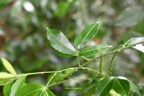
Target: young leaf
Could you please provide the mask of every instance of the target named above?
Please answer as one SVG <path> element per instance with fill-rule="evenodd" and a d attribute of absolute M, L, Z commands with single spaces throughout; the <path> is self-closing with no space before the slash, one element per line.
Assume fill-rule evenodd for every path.
<path fill-rule="evenodd" d="M 2 63 L 3 65 L 6 69 L 8 71 L 11 73 L 16 75 L 16 73 L 14 69 L 10 63 L 4 58 L 1 58 Z"/>
<path fill-rule="evenodd" d="M 6 85 L 3 87 L 3 92 L 4 96 L 10 96 L 11 89 L 12 85 L 12 83 L 10 83 Z"/>
<path fill-rule="evenodd" d="M 108 94 L 112 87 L 113 79 L 112 77 L 107 77 L 105 78 L 101 81 L 97 87 L 96 92 L 96 96 L 106 96 Z"/>
<path fill-rule="evenodd" d="M 13 81 L 16 77 L 15 75 L 7 73 L 8 72 L 0 72 L 0 85 L 5 85 Z"/>
<path fill-rule="evenodd" d="M 104 51 L 112 47 L 113 46 L 105 45 L 93 45 L 95 46 L 91 46 L 87 48 L 80 50 L 79 53 L 80 56 L 92 56 Z"/>
<path fill-rule="evenodd" d="M 17 91 L 23 87 L 24 85 L 25 77 L 23 77 L 17 80 L 16 81 L 12 86 L 10 96 L 16 96 Z"/>
<path fill-rule="evenodd" d="M 26 85 L 18 91 L 15 96 L 45 96 L 43 95 L 42 95 L 44 91 L 43 92 L 44 89 L 43 88 L 44 86 L 39 83 L 31 83 Z"/>
<path fill-rule="evenodd" d="M 127 79 L 126 79 L 122 77 L 116 77 L 118 78 L 114 78 L 113 81 L 113 88 L 115 91 L 123 96 L 128 96 L 128 95 L 130 91 L 130 85 Z"/>
<path fill-rule="evenodd" d="M 131 90 L 137 94 L 138 96 L 142 96 L 139 90 L 135 84 L 129 80 L 130 86 L 130 90 Z"/>
<path fill-rule="evenodd" d="M 78 69 L 76 69 L 70 68 L 72 69 L 68 69 L 62 72 L 58 72 L 53 74 L 48 77 L 49 84 L 52 84 L 56 82 L 61 81 L 65 78 L 70 75 Z M 51 80 L 51 78 L 52 78 L 52 79 Z M 52 81 L 49 81 L 50 80 Z"/>
<path fill-rule="evenodd" d="M 57 30 L 46 28 L 47 32 L 47 36 L 49 41 L 50 41 L 52 47 L 62 53 L 65 54 L 73 55 L 74 56 L 76 52 L 75 48 L 73 46 L 68 40 L 63 33 Z"/>
<path fill-rule="evenodd" d="M 76 39 L 75 38 L 74 44 L 77 49 L 79 49 L 83 48 L 86 44 L 88 42 L 96 35 L 98 31 L 100 26 L 98 22 L 96 23 L 94 23 L 86 27 Z"/>

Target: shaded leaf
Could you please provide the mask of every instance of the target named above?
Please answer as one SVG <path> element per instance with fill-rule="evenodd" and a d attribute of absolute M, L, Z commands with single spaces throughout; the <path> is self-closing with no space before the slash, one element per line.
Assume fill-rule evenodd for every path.
<path fill-rule="evenodd" d="M 12 83 L 8 83 L 10 84 L 6 84 L 3 88 L 3 92 L 4 96 L 10 96 L 11 89 L 12 85 Z"/>
<path fill-rule="evenodd" d="M 16 93 L 16 96 L 44 96 L 46 95 L 43 95 L 44 93 L 43 89 L 44 91 L 44 86 L 39 83 L 31 83 L 26 85 L 17 92 L 19 93 Z"/>
<path fill-rule="evenodd" d="M 96 92 L 96 96 L 106 96 L 108 94 L 112 87 L 113 79 L 112 77 L 107 77 L 105 78 L 101 81 L 100 82 L 98 86 L 97 87 Z"/>
<path fill-rule="evenodd" d="M 79 53 L 80 56 L 92 56 L 102 52 L 112 47 L 113 46 L 105 45 L 93 45 L 95 46 L 91 46 L 87 48 L 80 50 Z"/>
<path fill-rule="evenodd" d="M 4 7 L 12 1 L 13 0 L 0 0 L 0 8 Z"/>
<path fill-rule="evenodd" d="M 141 21 L 144 17 L 144 15 L 143 8 L 139 6 L 133 6 L 131 7 L 126 8 L 119 16 L 118 15 L 116 26 L 129 27 L 136 25 L 137 23 Z"/>
<path fill-rule="evenodd" d="M 16 96 L 17 91 L 23 87 L 24 85 L 25 77 L 23 77 L 17 80 L 16 81 L 12 86 L 10 96 Z"/>
<path fill-rule="evenodd" d="M 131 90 L 139 96 L 142 96 L 138 88 L 134 83 L 129 80 L 130 86 L 130 90 Z"/>
<path fill-rule="evenodd" d="M 113 81 L 113 88 L 115 91 L 123 96 L 128 96 L 128 95 L 130 91 L 130 85 L 128 81 L 128 80 L 123 77 L 116 77 L 118 78 L 114 78 Z"/>
<path fill-rule="evenodd" d="M 13 74 L 17 74 L 16 73 L 14 69 L 10 63 L 4 58 L 1 58 L 3 66 L 7 69 L 6 70 Z"/>
<path fill-rule="evenodd" d="M 75 49 L 73 46 L 68 40 L 63 33 L 57 30 L 46 28 L 47 32 L 47 36 L 49 41 L 50 41 L 52 47 L 60 52 L 64 54 L 75 55 L 76 50 Z"/>
<path fill-rule="evenodd" d="M 78 37 L 77 36 L 74 42 L 75 47 L 79 49 L 83 48 L 86 44 L 88 42 L 96 35 L 99 29 L 100 25 L 98 22 L 96 23 L 94 23 L 88 26 L 80 33 Z"/>
<path fill-rule="evenodd" d="M 65 78 L 70 75 L 78 69 L 74 68 L 76 69 L 72 68 L 70 68 L 62 72 L 58 72 L 53 74 L 48 77 L 48 80 L 49 84 L 55 83 L 56 82 L 61 81 Z M 50 81 L 49 82 L 49 80 L 50 80 Z"/>
<path fill-rule="evenodd" d="M 43 95 L 46 96 L 56 96 L 53 92 L 48 89 L 47 92 L 48 95 Z"/>

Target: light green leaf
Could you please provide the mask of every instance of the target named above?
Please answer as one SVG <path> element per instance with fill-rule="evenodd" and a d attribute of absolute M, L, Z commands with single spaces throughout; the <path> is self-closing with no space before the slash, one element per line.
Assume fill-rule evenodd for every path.
<path fill-rule="evenodd" d="M 11 73 L 16 75 L 16 73 L 14 69 L 10 63 L 4 58 L 1 58 L 3 66 L 7 69 L 6 70 L 10 72 Z"/>
<path fill-rule="evenodd" d="M 17 80 L 16 81 L 12 86 L 10 96 L 16 96 L 17 91 L 23 87 L 24 85 L 25 77 L 23 77 Z"/>
<path fill-rule="evenodd" d="M 3 92 L 4 96 L 10 96 L 11 89 L 12 85 L 12 83 L 8 83 L 10 84 L 6 84 L 3 88 Z"/>
<path fill-rule="evenodd" d="M 139 6 L 133 6 L 131 7 L 126 8 L 119 16 L 118 15 L 116 26 L 127 27 L 135 26 L 135 25 L 141 21 L 144 17 L 144 15 L 143 8 Z"/>
<path fill-rule="evenodd" d="M 101 44 L 103 45 L 99 44 L 101 45 L 97 45 L 91 46 L 87 48 L 80 50 L 79 53 L 80 56 L 92 56 L 100 53 L 112 47 L 112 46 Z"/>
<path fill-rule="evenodd" d="M 77 68 L 73 69 L 75 68 L 70 68 L 62 72 L 58 72 L 50 75 L 48 78 L 49 85 L 50 84 L 54 84 L 56 82 L 61 81 L 65 78 L 70 75 L 77 70 Z"/>
<path fill-rule="evenodd" d="M 99 29 L 100 25 L 98 22 L 96 23 L 94 23 L 86 27 L 81 33 L 75 40 L 74 43 L 75 47 L 79 49 L 83 48 L 86 44 L 88 42 L 96 35 Z"/>
<path fill-rule="evenodd" d="M 113 88 L 115 91 L 123 96 L 129 96 L 128 93 L 129 95 L 130 89 L 130 85 L 128 81 L 128 80 L 123 77 L 116 77 L 118 78 L 114 78 L 113 81 Z"/>
<path fill-rule="evenodd" d="M 10 74 L 6 72 L 0 72 L 0 85 L 5 85 L 13 81 L 16 77 L 16 75 Z"/>
<path fill-rule="evenodd" d="M 53 92 L 48 89 L 47 91 L 47 95 L 43 95 L 46 96 L 56 96 Z"/>
<path fill-rule="evenodd" d="M 142 96 L 138 88 L 134 83 L 129 80 L 130 86 L 130 90 L 131 90 L 139 96 Z"/>
<path fill-rule="evenodd" d="M 17 17 L 18 13 L 20 13 L 22 9 L 22 1 L 24 0 L 17 0 L 13 5 L 11 11 L 11 16 L 15 17 L 16 15 Z"/>
<path fill-rule="evenodd" d="M 46 95 L 43 95 L 44 93 L 43 89 L 44 91 L 44 86 L 39 83 L 31 83 L 26 85 L 18 91 L 15 96 L 44 96 Z"/>
<path fill-rule="evenodd" d="M 64 54 L 68 54 L 74 56 L 76 52 L 75 48 L 73 46 L 65 36 L 63 33 L 57 30 L 46 28 L 47 32 L 47 36 L 49 41 L 50 41 L 52 47 L 60 52 Z"/>
<path fill-rule="evenodd" d="M 107 77 L 105 78 L 101 81 L 100 82 L 98 86 L 97 87 L 96 92 L 96 96 L 106 96 L 109 92 L 111 90 L 113 81 L 113 77 Z"/>

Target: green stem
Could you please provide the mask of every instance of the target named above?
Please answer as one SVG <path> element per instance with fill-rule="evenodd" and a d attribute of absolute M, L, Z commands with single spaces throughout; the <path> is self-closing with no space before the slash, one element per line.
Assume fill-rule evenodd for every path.
<path fill-rule="evenodd" d="M 112 68 L 114 59 L 117 53 L 118 52 L 115 52 L 112 58 L 110 64 L 109 73 L 111 76 L 112 72 Z"/>
<path fill-rule="evenodd" d="M 103 73 L 103 69 L 102 62 L 103 58 L 101 57 L 100 61 L 99 70 L 100 73 Z"/>

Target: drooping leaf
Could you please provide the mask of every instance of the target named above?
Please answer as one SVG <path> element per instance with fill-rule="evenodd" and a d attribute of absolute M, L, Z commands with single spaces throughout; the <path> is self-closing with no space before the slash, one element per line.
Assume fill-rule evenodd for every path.
<path fill-rule="evenodd" d="M 28 84 L 23 87 L 17 92 L 15 96 L 44 96 L 43 93 L 44 95 L 43 91 L 44 93 L 43 89 L 44 91 L 44 86 L 42 84 L 38 83 L 31 83 L 29 84 Z"/>
<path fill-rule="evenodd" d="M 12 85 L 12 83 L 8 83 L 10 84 L 6 84 L 3 88 L 3 92 L 4 96 L 10 96 L 11 89 Z"/>
<path fill-rule="evenodd" d="M 97 87 L 96 92 L 96 96 L 106 96 L 109 92 L 111 90 L 113 81 L 113 77 L 107 77 L 105 78 L 101 81 L 100 82 L 98 86 Z"/>
<path fill-rule="evenodd" d="M 130 91 L 130 84 L 129 84 L 128 80 L 123 77 L 117 77 L 113 79 L 113 88 L 115 91 L 123 96 L 130 96 L 128 95 Z"/>
<path fill-rule="evenodd" d="M 16 73 L 14 69 L 10 63 L 4 58 L 1 58 L 2 63 L 3 65 L 6 69 L 8 71 L 11 73 L 16 75 Z"/>
<path fill-rule="evenodd" d="M 101 45 L 97 45 L 91 46 L 87 48 L 80 50 L 79 53 L 80 56 L 92 56 L 102 52 L 112 47 L 112 46 L 101 44 L 103 45 L 99 44 Z"/>
<path fill-rule="evenodd" d="M 16 81 L 12 86 L 10 96 L 16 96 L 17 91 L 21 89 L 24 85 L 25 77 L 23 77 L 17 80 Z"/>
<path fill-rule="evenodd" d="M 52 47 L 60 52 L 64 54 L 75 55 L 76 50 L 75 49 L 73 46 L 65 36 L 63 33 L 57 30 L 46 28 L 47 32 L 47 36 L 49 41 L 50 41 Z"/>
<path fill-rule="evenodd" d="M 97 23 L 94 23 L 88 26 L 80 33 L 78 37 L 77 36 L 74 42 L 75 47 L 78 49 L 79 49 L 83 48 L 86 44 L 88 42 L 96 35 L 99 29 L 100 25 L 97 21 Z"/>
<path fill-rule="evenodd" d="M 144 18 L 144 15 L 143 8 L 139 6 L 133 6 L 131 7 L 126 8 L 119 16 L 118 15 L 116 26 L 126 27 L 130 27 L 135 25 L 139 22 Z"/>
<path fill-rule="evenodd" d="M 144 37 L 138 37 L 136 38 L 132 38 L 125 43 L 125 45 L 131 46 L 132 45 L 136 45 L 131 47 L 133 47 L 133 48 L 140 51 L 144 53 Z"/>
<path fill-rule="evenodd" d="M 136 92 L 137 96 L 142 96 L 138 88 L 134 83 L 129 80 L 130 86 L 130 90 L 132 90 L 135 94 Z"/>
<path fill-rule="evenodd" d="M 60 81 L 61 81 L 65 78 L 70 75 L 78 69 L 74 68 L 76 69 L 72 68 L 70 68 L 62 72 L 58 72 L 50 75 L 48 78 L 49 85 L 50 84 L 54 83 Z M 50 81 L 49 82 L 49 80 L 50 80 Z"/>

